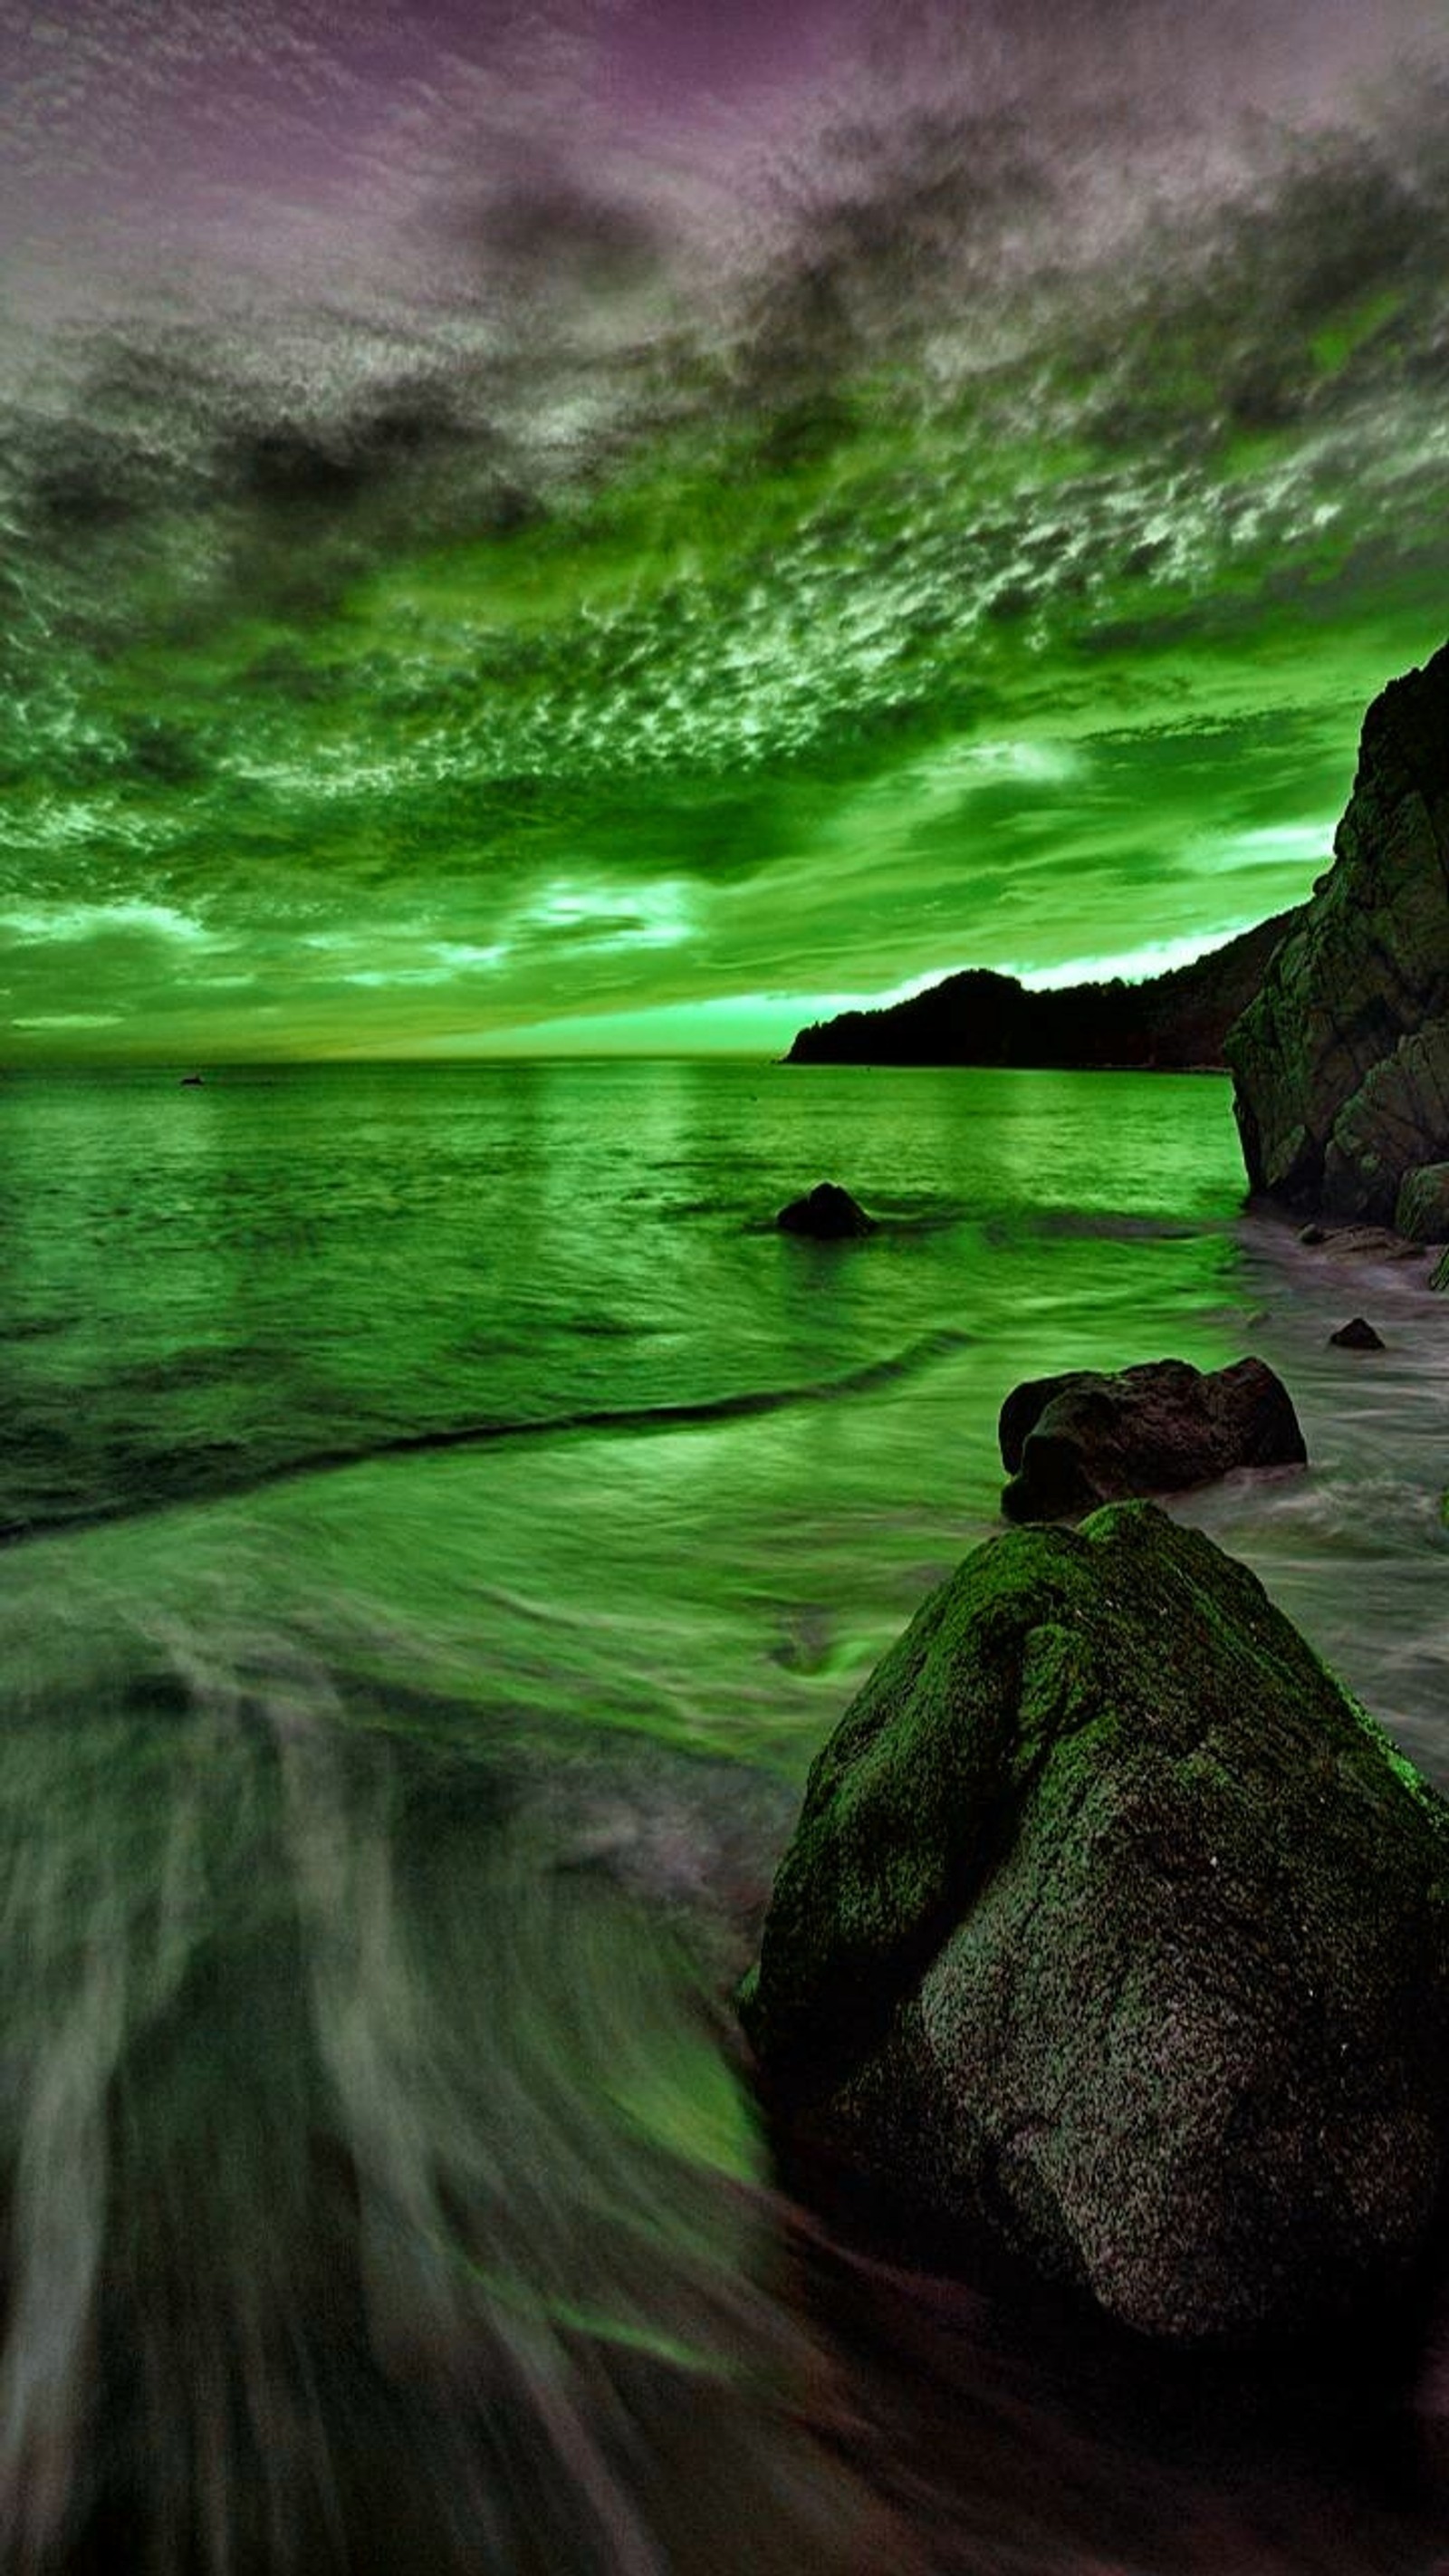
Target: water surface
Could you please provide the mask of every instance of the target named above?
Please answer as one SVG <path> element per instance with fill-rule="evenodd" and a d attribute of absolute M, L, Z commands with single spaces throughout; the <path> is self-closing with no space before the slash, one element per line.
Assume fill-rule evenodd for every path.
<path fill-rule="evenodd" d="M 163 1074 L 11 1078 L 0 1089 L 0 1525 L 0 1932 L 5 1954 L 0 2143 L 12 2214 L 0 2399 L 0 2532 L 13 2567 L 725 2570 L 1344 2570 L 1426 2565 L 1435 2494 L 1409 2414 L 1358 2423 L 1335 2464 L 1204 2420 L 1185 2434 L 1046 2366 L 1021 2316 L 843 2245 L 778 2189 L 727 2010 L 811 1754 L 930 1585 L 997 1524 L 996 1409 L 1022 1376 L 1175 1354 L 1213 1365 L 1256 1348 L 1288 1378 L 1309 1435 L 1308 1473 L 1232 1480 L 1177 1505 L 1248 1561 L 1432 1774 L 1444 1782 L 1443 1308 L 1414 1271 L 1336 1269 L 1278 1227 L 1246 1223 L 1226 1085 L 1212 1079 L 689 1064 L 237 1070 L 185 1091 Z M 850 1185 L 881 1221 L 867 1242 L 819 1247 L 775 1231 L 780 1202 L 826 1175 Z M 1353 1310 L 1370 1312 L 1390 1346 L 1367 1360 L 1326 1343 Z"/>

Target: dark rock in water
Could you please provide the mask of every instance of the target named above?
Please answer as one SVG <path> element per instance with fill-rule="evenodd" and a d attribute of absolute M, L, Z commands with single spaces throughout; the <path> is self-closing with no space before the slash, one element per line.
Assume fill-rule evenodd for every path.
<path fill-rule="evenodd" d="M 1393 1217 L 1404 1176 L 1449 1154 L 1449 652 L 1446 645 L 1425 667 L 1391 683 L 1367 711 L 1352 796 L 1336 835 L 1334 861 L 1225 1044 L 1250 1182 L 1293 1207 L 1386 1222 Z"/>
<path fill-rule="evenodd" d="M 805 1196 L 793 1201 L 779 1211 L 776 1222 L 779 1229 L 824 1239 L 839 1239 L 866 1235 L 873 1230 L 873 1221 L 849 1192 L 833 1182 L 822 1181 Z"/>
<path fill-rule="evenodd" d="M 1326 1228 L 1315 1222 L 1301 1227 L 1297 1239 L 1306 1246 L 1321 1246 L 1327 1239 Z"/>
<path fill-rule="evenodd" d="M 1449 1160 L 1420 1166 L 1408 1173 L 1401 1184 L 1395 1208 L 1394 1227 L 1398 1234 L 1418 1244 L 1436 1244 L 1449 1242 Z"/>
<path fill-rule="evenodd" d="M 1005 1517 L 1023 1522 L 1077 1515 L 1111 1499 L 1188 1488 L 1239 1468 L 1302 1464 L 1307 1453 L 1292 1401 L 1275 1373 L 1262 1361 L 1250 1356 L 1217 1372 L 1202 1372 L 1181 1359 L 1139 1364 L 1112 1375 L 1083 1370 L 1022 1384 L 1012 1391 L 1002 1409 L 998 1429 L 1002 1460 L 1012 1478 L 1001 1499 Z"/>
<path fill-rule="evenodd" d="M 1342 1327 L 1330 1334 L 1329 1340 L 1332 1345 L 1350 1349 L 1369 1350 L 1382 1350 L 1385 1346 L 1375 1328 L 1364 1318 L 1356 1317 Z"/>
<path fill-rule="evenodd" d="M 1449 2115 L 1449 1809 L 1327 1672 L 1246 1567 L 1141 1502 L 1101 1511 L 1080 1530 L 1011 1531 L 979 1548 L 927 1601 L 817 1756 L 740 2007 L 783 2130 L 851 2169 L 913 2219 L 935 2259 L 951 2262 L 985 2230 L 1137 2331 L 1185 2343 L 1289 2338 L 1390 2302 L 1422 2255 L 1443 2200 Z"/>

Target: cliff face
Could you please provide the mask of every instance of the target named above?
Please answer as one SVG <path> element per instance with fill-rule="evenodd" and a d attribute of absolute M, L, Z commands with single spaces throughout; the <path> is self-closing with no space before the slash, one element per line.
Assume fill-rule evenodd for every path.
<path fill-rule="evenodd" d="M 1270 919 L 1193 964 L 1140 984 L 1094 983 L 1047 992 L 1030 992 L 1015 978 L 980 969 L 957 974 L 894 1007 L 849 1013 L 799 1032 L 785 1061 L 793 1063 L 987 1064 L 1025 1067 L 1178 1069 L 1222 1066 L 1224 1034 L 1260 988 L 1269 959 L 1300 917 L 1293 911 Z"/>
<path fill-rule="evenodd" d="M 1300 1211 L 1390 1222 L 1405 1178 L 1420 1166 L 1449 1160 L 1449 648 L 1447 644 L 1425 666 L 1390 684 L 1367 711 L 1353 792 L 1335 839 L 1335 858 L 1226 1043 L 1249 1182 Z"/>

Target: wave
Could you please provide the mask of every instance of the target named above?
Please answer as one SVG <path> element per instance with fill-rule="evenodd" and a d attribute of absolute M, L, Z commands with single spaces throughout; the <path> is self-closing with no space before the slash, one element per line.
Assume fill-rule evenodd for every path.
<path fill-rule="evenodd" d="M 912 1376 L 976 1341 L 976 1334 L 946 1326 L 921 1335 L 902 1348 L 831 1377 L 664 1403 L 578 1408 L 527 1418 L 471 1420 L 310 1448 L 238 1471 L 234 1445 L 216 1444 L 231 1472 L 207 1473 L 212 1456 L 191 1452 L 154 1491 L 32 1512 L 0 1523 L 0 1547 L 12 1546 L 195 1503 L 229 1498 L 301 1479 L 394 1460 L 500 1444 L 588 1435 L 657 1434 L 735 1421 L 868 1394 Z"/>
<path fill-rule="evenodd" d="M 258 1636 L 240 1662 L 202 1629 L 138 1639 L 103 1610 L 82 1644 L 83 1686 L 12 1681 L 1 1765 L 5 2083 L 0 2101 L 0 2201 L 7 2241 L 0 2323 L 0 2567 L 13 2576 L 144 2566 L 160 2576 L 569 2570 L 574 2576 L 705 2576 L 727 2564 L 757 2576 L 902 2563 L 894 2546 L 866 2558 L 854 2531 L 868 2500 L 807 2416 L 826 2367 L 811 2328 L 781 2298 L 780 2214 L 703 1940 L 692 1938 L 672 1887 L 647 1911 L 624 1882 L 651 1869 L 651 1790 L 633 1800 L 626 1837 L 575 1777 L 530 1821 L 509 1778 L 476 1752 L 353 1731 L 339 1675 L 280 1633 Z M 697 1786 L 679 1766 L 658 1786 L 656 1842 L 700 1850 Z"/>

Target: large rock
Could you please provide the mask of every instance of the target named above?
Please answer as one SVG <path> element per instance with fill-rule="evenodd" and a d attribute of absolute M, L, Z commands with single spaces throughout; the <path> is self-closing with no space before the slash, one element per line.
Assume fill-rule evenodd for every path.
<path fill-rule="evenodd" d="M 741 2008 L 779 2117 L 926 2220 L 941 2260 L 984 2226 L 1135 2330 L 1182 2342 L 1290 2337 L 1391 2301 L 1423 2253 L 1443 2197 L 1449 2112 L 1449 1810 L 1326 1671 L 1249 1571 L 1147 1503 L 1105 1509 L 1079 1530 L 1012 1531 L 978 1549 L 928 1600 L 816 1758 Z"/>
<path fill-rule="evenodd" d="M 1018 1521 L 1053 1519 L 1085 1512 L 1111 1499 L 1188 1488 L 1239 1468 L 1302 1464 L 1307 1453 L 1292 1401 L 1277 1375 L 1258 1358 L 1247 1357 L 1221 1370 L 1207 1373 L 1175 1358 L 1138 1364 L 1114 1374 L 1078 1371 L 1020 1384 L 1002 1407 L 998 1429 L 1002 1461 L 1012 1478 L 1001 1499 L 1004 1515 Z"/>
<path fill-rule="evenodd" d="M 1447 645 L 1423 667 L 1392 683 L 1367 711 L 1352 796 L 1335 839 L 1335 860 L 1224 1046 L 1235 1084 L 1235 1106 L 1251 1185 L 1295 1208 L 1389 1222 L 1406 1173 L 1449 1157 L 1449 649 Z"/>

